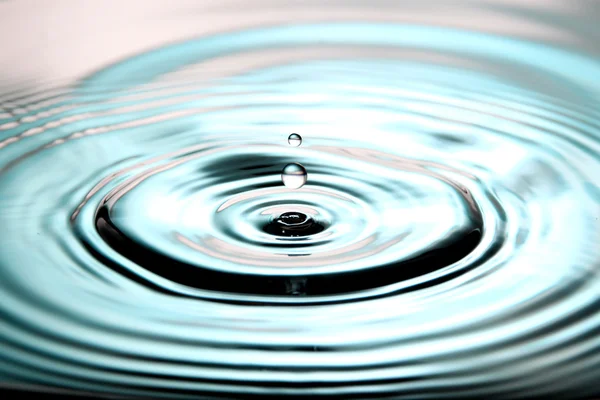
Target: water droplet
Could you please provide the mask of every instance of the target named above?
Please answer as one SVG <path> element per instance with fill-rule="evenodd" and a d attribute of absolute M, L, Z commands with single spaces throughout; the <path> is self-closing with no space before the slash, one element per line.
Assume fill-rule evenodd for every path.
<path fill-rule="evenodd" d="M 307 179 L 307 173 L 305 169 L 301 164 L 297 163 L 290 163 L 283 168 L 281 175 L 281 179 L 285 186 L 291 189 L 297 189 L 301 187 L 306 183 Z"/>
<path fill-rule="evenodd" d="M 293 133 L 288 137 L 288 141 L 289 145 L 296 147 L 300 146 L 302 142 L 302 140 L 301 136 L 295 133 Z"/>

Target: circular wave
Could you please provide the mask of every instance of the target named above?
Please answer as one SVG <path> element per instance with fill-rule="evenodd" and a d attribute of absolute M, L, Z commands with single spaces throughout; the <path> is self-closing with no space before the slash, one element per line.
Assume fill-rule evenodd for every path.
<path fill-rule="evenodd" d="M 157 49 L 105 68 L 67 90 L 68 96 L 8 104 L 1 130 L 0 219 L 5 233 L 0 241 L 2 338 L 6 344 L 0 373 L 18 381 L 115 394 L 165 397 L 206 396 L 329 395 L 355 397 L 541 396 L 547 394 L 591 394 L 599 377 L 599 254 L 600 153 L 598 101 L 600 65 L 596 59 L 551 46 L 504 37 L 438 27 L 394 24 L 330 23 L 254 29 L 201 38 Z M 306 234 L 280 234 L 269 225 L 288 212 L 304 215 L 320 227 Z M 308 170 L 309 181 L 296 191 L 283 186 L 280 171 L 288 163 L 300 163 Z M 303 136 L 300 148 L 287 144 L 292 131 Z"/>

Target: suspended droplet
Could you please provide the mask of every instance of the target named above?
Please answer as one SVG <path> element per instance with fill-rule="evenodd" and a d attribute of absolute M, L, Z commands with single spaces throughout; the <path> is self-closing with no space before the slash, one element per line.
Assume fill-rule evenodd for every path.
<path fill-rule="evenodd" d="M 281 179 L 285 186 L 291 189 L 297 189 L 301 187 L 306 183 L 307 179 L 307 173 L 305 169 L 301 164 L 295 163 L 290 163 L 283 168 L 281 175 Z"/>
<path fill-rule="evenodd" d="M 296 147 L 300 146 L 302 142 L 302 140 L 301 136 L 295 133 L 293 133 L 288 137 L 288 141 L 289 145 Z"/>

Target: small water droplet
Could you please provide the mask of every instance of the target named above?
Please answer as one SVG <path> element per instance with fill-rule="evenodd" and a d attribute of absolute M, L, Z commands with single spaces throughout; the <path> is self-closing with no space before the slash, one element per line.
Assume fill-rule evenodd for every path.
<path fill-rule="evenodd" d="M 302 142 L 302 139 L 300 135 L 295 133 L 293 133 L 288 137 L 288 141 L 289 145 L 296 147 L 300 146 Z"/>
<path fill-rule="evenodd" d="M 301 187 L 306 183 L 307 179 L 307 173 L 305 169 L 301 164 L 297 163 L 290 163 L 283 168 L 281 175 L 281 179 L 285 186 L 291 189 L 297 189 Z"/>

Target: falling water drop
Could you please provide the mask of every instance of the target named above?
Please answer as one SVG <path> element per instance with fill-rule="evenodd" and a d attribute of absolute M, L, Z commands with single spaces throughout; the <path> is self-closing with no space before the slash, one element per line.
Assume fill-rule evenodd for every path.
<path fill-rule="evenodd" d="M 281 176 L 282 181 L 287 188 L 293 189 L 297 189 L 301 187 L 306 183 L 307 179 L 307 173 L 305 168 L 301 164 L 297 163 L 290 163 L 285 166 L 282 171 Z"/>
<path fill-rule="evenodd" d="M 293 133 L 288 137 L 288 141 L 289 145 L 296 147 L 300 146 L 302 142 L 302 140 L 301 136 L 295 133 Z"/>

